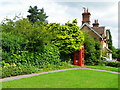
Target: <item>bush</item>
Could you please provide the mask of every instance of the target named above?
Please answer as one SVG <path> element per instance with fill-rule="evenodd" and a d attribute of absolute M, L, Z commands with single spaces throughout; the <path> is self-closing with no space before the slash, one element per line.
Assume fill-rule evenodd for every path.
<path fill-rule="evenodd" d="M 23 65 L 27 63 L 27 64 L 38 65 L 42 65 L 50 63 L 54 64 L 59 63 L 60 59 L 60 55 L 59 52 L 58 47 L 57 47 L 53 45 L 42 45 L 38 47 L 39 46 L 36 46 L 38 51 L 36 52 L 32 52 L 28 50 L 30 49 L 26 49 L 27 47 L 26 48 L 27 41 L 26 43 L 24 38 L 22 38 L 18 37 L 18 38 L 14 35 L 12 36 L 12 34 L 5 34 L 4 32 L 3 37 L 3 46 L 2 59 L 5 63 L 9 63 L 10 64 L 15 63 L 17 65 L 19 63 L 23 64 Z M 3 64 L 3 66 L 6 66 L 6 64 Z M 11 37 L 9 37 L 10 35 Z M 23 40 L 23 44 L 22 42 Z M 7 39 L 8 38 L 10 39 Z"/>
<path fill-rule="evenodd" d="M 4 33 L 3 31 L 2 36 L 2 61 L 3 59 L 6 63 L 10 63 L 10 64 L 15 62 L 13 58 L 13 54 L 15 54 L 22 50 L 24 50 L 22 51 L 26 50 L 26 45 L 27 47 L 28 40 L 22 37 L 20 37 L 16 35 L 9 33 Z"/>
<path fill-rule="evenodd" d="M 1 64 L 5 66 L 8 64 L 10 64 L 10 65 L 14 63 L 17 65 L 20 64 L 25 65 L 23 64 L 40 65 L 46 65 L 50 63 L 51 64 L 56 64 L 60 62 L 59 53 L 58 47 L 55 46 L 50 44 L 52 36 L 51 32 L 49 31 L 45 25 L 40 25 L 37 23 L 32 24 L 29 20 L 24 18 L 21 19 L 17 18 L 20 20 L 15 20 L 7 19 L 1 24 L 2 32 L 3 32 L 2 37 L 2 56 L 2 60 L 6 63 L 2 64 L 4 63 Z"/>
<path fill-rule="evenodd" d="M 105 65 L 108 66 L 116 67 L 120 67 L 120 62 L 105 62 Z"/>
<path fill-rule="evenodd" d="M 6 66 L 2 67 L 2 78 L 13 76 L 21 75 L 25 74 L 29 74 L 33 73 L 37 72 L 35 73 L 39 72 L 48 71 L 61 69 L 72 68 L 80 68 L 82 67 L 67 64 L 66 62 L 61 62 L 55 65 L 51 64 L 43 65 L 39 66 L 39 65 L 34 66 L 26 64 L 27 65 L 21 65 L 20 62 L 18 66 Z"/>
<path fill-rule="evenodd" d="M 60 63 L 60 55 L 59 51 L 57 47 L 53 45 L 45 45 L 40 49 L 42 49 L 41 52 L 39 52 L 35 53 L 35 58 L 34 63 L 37 65 L 44 65 L 51 64 L 55 65 L 59 63 Z M 43 48 L 44 48 L 44 49 L 43 50 Z"/>
<path fill-rule="evenodd" d="M 105 66 L 117 67 L 118 69 L 120 66 L 120 62 L 111 62 L 105 61 L 101 61 L 100 65 Z"/>
<path fill-rule="evenodd" d="M 94 40 L 93 38 L 88 35 L 89 34 L 84 33 L 85 37 L 84 46 L 85 44 L 85 64 L 88 65 L 98 65 L 100 62 L 101 51 L 100 44 L 99 42 Z"/>
<path fill-rule="evenodd" d="M 24 65 L 20 66 L 6 66 L 2 68 L 2 75 L 3 79 L 5 77 L 15 76 L 24 74 L 28 74 L 33 73 L 39 71 L 39 69 L 34 66 L 28 65 Z"/>

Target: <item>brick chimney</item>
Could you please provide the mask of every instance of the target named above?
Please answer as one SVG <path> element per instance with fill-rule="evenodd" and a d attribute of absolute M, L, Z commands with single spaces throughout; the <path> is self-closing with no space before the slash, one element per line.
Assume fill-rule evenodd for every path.
<path fill-rule="evenodd" d="M 95 20 L 93 24 L 92 23 L 93 27 L 99 27 L 99 25 L 98 20 Z"/>
<path fill-rule="evenodd" d="M 82 24 L 86 23 L 90 24 L 90 18 L 91 14 L 87 11 L 89 10 L 85 8 L 82 9 L 84 9 L 84 13 L 82 13 Z"/>

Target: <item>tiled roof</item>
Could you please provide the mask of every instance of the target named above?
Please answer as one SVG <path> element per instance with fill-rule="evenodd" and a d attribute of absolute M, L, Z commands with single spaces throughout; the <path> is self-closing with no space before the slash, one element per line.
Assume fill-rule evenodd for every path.
<path fill-rule="evenodd" d="M 88 25 L 90 24 L 84 23 L 81 27 L 80 29 L 82 29 L 85 25 L 89 27 L 90 29 L 91 30 L 96 34 L 103 40 L 102 34 L 101 36 L 96 30 L 95 30 L 91 27 Z"/>
<path fill-rule="evenodd" d="M 105 27 L 90 27 L 93 29 L 100 35 L 103 37 L 101 38 L 105 38 Z"/>

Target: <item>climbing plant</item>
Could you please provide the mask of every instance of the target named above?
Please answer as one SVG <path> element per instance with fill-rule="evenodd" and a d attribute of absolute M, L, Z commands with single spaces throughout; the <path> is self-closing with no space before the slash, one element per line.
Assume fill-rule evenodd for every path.
<path fill-rule="evenodd" d="M 98 65 L 100 62 L 101 51 L 100 44 L 99 42 L 94 40 L 89 34 L 85 33 L 84 32 L 85 38 L 84 44 L 85 48 L 85 64 L 88 65 Z"/>
<path fill-rule="evenodd" d="M 111 51 L 112 49 L 112 37 L 111 33 L 109 29 L 107 29 L 106 32 L 108 32 L 109 36 L 108 43 L 108 47 Z"/>

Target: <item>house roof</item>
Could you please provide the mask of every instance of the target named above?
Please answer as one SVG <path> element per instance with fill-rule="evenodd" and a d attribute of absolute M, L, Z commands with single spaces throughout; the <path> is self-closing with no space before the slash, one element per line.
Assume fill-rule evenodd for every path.
<path fill-rule="evenodd" d="M 91 27 L 90 27 L 88 23 L 84 23 L 80 28 L 81 30 L 84 26 L 88 26 L 86 27 L 90 28 L 91 32 L 92 31 L 97 35 L 103 40 L 103 38 L 96 30 L 98 29 L 95 30 Z M 100 33 L 102 33 L 101 31 Z"/>
<path fill-rule="evenodd" d="M 105 31 L 104 33 L 105 29 L 105 27 L 90 27 L 93 29 L 100 35 L 103 37 L 101 38 L 105 38 L 105 33 L 104 35 Z"/>

